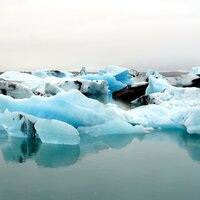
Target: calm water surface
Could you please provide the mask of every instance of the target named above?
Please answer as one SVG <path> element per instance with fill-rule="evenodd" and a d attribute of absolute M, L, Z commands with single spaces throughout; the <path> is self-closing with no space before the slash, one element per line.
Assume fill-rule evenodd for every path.
<path fill-rule="evenodd" d="M 173 200 L 199 200 L 200 196 L 200 137 L 183 133 L 185 132 L 169 131 L 157 132 L 146 135 L 125 135 L 109 136 L 94 138 L 87 136 L 82 136 L 80 145 L 76 146 L 56 145 L 51 145 L 43 144 L 38 141 L 29 141 L 24 139 L 14 138 L 7 138 L 7 136 L 2 130 L 0 134 L 0 145 L 1 149 L 0 160 L 0 200 L 11 200 L 15 199 L 26 200 L 53 200 L 58 199 L 81 200 L 144 200 L 148 199 L 157 200 Z"/>

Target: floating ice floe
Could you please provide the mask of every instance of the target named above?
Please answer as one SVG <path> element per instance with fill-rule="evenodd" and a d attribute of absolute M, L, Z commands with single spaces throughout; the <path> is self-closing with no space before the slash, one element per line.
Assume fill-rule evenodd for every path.
<path fill-rule="evenodd" d="M 7 109 L 11 112 L 22 112 L 28 114 L 33 115 L 40 118 L 49 119 L 54 119 L 62 121 L 70 124 L 75 127 L 82 126 L 89 126 L 103 123 L 104 122 L 112 117 L 112 112 L 111 114 L 104 104 L 92 99 L 90 99 L 83 95 L 80 91 L 76 90 L 70 90 L 72 91 L 62 93 L 58 93 L 57 95 L 51 97 L 47 97 L 33 96 L 27 99 L 14 99 L 8 96 L 0 95 L 0 111 L 3 112 Z"/>
<path fill-rule="evenodd" d="M 177 87 L 200 87 L 200 77 L 194 74 L 190 73 L 186 74 L 184 74 L 177 77 L 166 77 L 166 79 L 169 83 L 170 84 Z"/>
<path fill-rule="evenodd" d="M 23 73 L 14 71 L 8 71 L 0 75 L 0 78 L 4 80 L 4 81 L 8 81 L 13 83 L 17 83 L 20 84 L 21 87 L 25 88 L 31 92 L 36 95 L 43 95 L 45 92 L 45 84 L 46 84 L 44 80 L 40 78 L 33 75 L 27 73 Z M 21 93 L 21 96 L 25 96 L 25 94 L 23 93 Z M 18 98 L 21 98 L 19 95 Z M 29 97 L 28 95 L 27 97 Z"/>
<path fill-rule="evenodd" d="M 152 76 L 151 76 L 149 81 L 149 85 L 147 88 L 147 90 L 152 92 L 148 92 L 149 95 L 142 96 L 136 100 L 131 103 L 140 105 L 153 104 L 160 104 L 164 102 L 169 103 L 178 107 L 185 105 L 186 107 L 194 105 L 195 106 L 199 106 L 200 104 L 199 98 L 200 96 L 200 89 L 195 87 L 189 88 L 184 88 L 176 87 L 172 86 L 165 81 L 167 80 L 161 79 L 157 79 Z"/>
<path fill-rule="evenodd" d="M 91 94 L 96 95 L 103 94 L 107 94 L 109 88 L 112 92 L 123 86 L 123 87 L 132 82 L 127 69 L 112 67 L 101 71 L 97 74 L 90 74 L 73 78 L 61 78 L 45 72 L 42 78 L 29 74 L 14 72 L 6 72 L 0 76 L 0 92 L 4 95 L 0 95 L 0 121 L 10 135 L 21 137 L 35 138 L 40 138 L 42 142 L 46 143 L 67 144 L 79 144 L 79 134 L 97 137 L 104 135 L 119 134 L 138 134 L 145 133 L 150 128 L 175 128 L 187 130 L 188 133 L 193 133 L 200 134 L 200 127 L 198 123 L 200 117 L 199 113 L 200 107 L 200 89 L 196 88 L 184 88 L 172 86 L 168 78 L 164 77 L 153 71 L 148 71 L 148 86 L 142 82 L 142 93 L 146 87 L 146 94 L 131 102 L 136 108 L 126 111 L 112 105 L 105 105 L 95 100 L 86 97 L 82 94 Z M 188 80 L 185 81 L 176 79 L 176 84 L 181 83 L 182 86 L 187 83 L 192 83 L 196 75 L 187 74 Z M 37 96 L 37 92 L 41 92 L 41 96 Z M 90 80 L 86 79 L 90 76 Z M 140 87 L 141 83 L 137 83 Z"/>
<path fill-rule="evenodd" d="M 28 98 L 35 94 L 30 90 L 19 83 L 15 82 L 16 83 L 9 81 L 5 81 L 7 80 L 0 79 L 0 94 L 11 96 L 11 97 L 20 99 L 21 98 Z"/>
<path fill-rule="evenodd" d="M 79 133 L 84 134 L 88 134 L 93 136 L 97 136 L 115 134 L 142 134 L 146 133 L 144 127 L 139 125 L 133 126 L 125 121 L 118 117 L 118 118 L 113 119 L 105 122 L 105 123 L 98 125 L 93 126 L 79 127 L 78 129 Z"/>
<path fill-rule="evenodd" d="M 82 76 L 83 75 L 87 75 L 88 73 L 85 67 L 82 67 L 81 71 L 80 69 L 80 75 Z"/>
<path fill-rule="evenodd" d="M 49 77 L 66 78 L 68 78 L 73 77 L 73 74 L 69 72 L 64 72 L 56 70 L 51 70 L 47 69 L 45 70 L 37 70 L 32 72 L 32 75 L 42 78 Z"/>
<path fill-rule="evenodd" d="M 133 83 L 131 86 L 129 85 L 120 90 L 113 92 L 113 97 L 114 99 L 118 99 L 126 102 L 130 102 L 138 98 L 143 95 L 148 94 L 155 92 L 159 92 L 165 89 L 168 85 L 172 85 L 178 87 L 199 87 L 200 89 L 200 77 L 194 74 L 190 73 L 186 74 L 182 73 L 177 73 L 177 76 L 171 77 L 166 77 L 154 70 L 148 70 L 146 74 L 142 73 L 137 73 L 133 75 L 134 79 Z M 148 84 L 151 84 L 151 78 L 159 78 L 158 80 L 162 82 L 164 83 L 157 83 L 157 86 L 153 86 L 154 91 L 150 91 L 149 89 L 153 87 L 150 87 L 147 88 Z M 143 100 L 145 100 L 144 97 Z"/>
<path fill-rule="evenodd" d="M 37 117 L 21 113 L 14 112 L 12 113 L 6 110 L 3 115 L 2 124 L 3 126 L 10 136 L 20 137 L 31 138 L 29 139 L 34 139 L 38 138 L 39 139 L 44 143 L 58 144 L 62 144 L 75 145 L 80 143 L 80 140 L 78 131 L 72 126 L 68 124 L 61 121 L 55 120 L 37 118 Z"/>
<path fill-rule="evenodd" d="M 101 75 L 97 74 L 88 74 L 80 77 L 83 79 L 96 81 L 94 80 L 102 80 L 106 81 L 108 85 L 108 89 L 112 92 L 119 90 L 120 90 L 125 87 L 126 87 L 126 84 L 124 84 L 121 82 L 116 80 L 116 78 L 112 76 L 105 74 Z"/>
<path fill-rule="evenodd" d="M 140 124 L 147 127 L 162 128 L 186 128 L 189 133 L 200 133 L 200 127 L 197 122 L 200 120 L 198 112 L 200 108 L 200 88 L 179 88 L 168 85 L 166 87 L 166 83 L 163 79 L 155 78 L 150 77 L 149 91 L 156 92 L 145 96 L 143 96 L 133 102 L 134 105 L 141 106 L 126 112 L 124 115 L 128 121 L 132 124 Z"/>
<path fill-rule="evenodd" d="M 100 76 L 101 74 L 104 75 L 102 74 L 106 75 L 105 74 L 115 77 L 117 81 L 123 82 L 122 83 L 127 85 L 131 85 L 133 81 L 132 77 L 129 72 L 129 69 L 123 67 L 113 66 L 109 66 L 111 67 L 107 67 L 103 70 L 100 70 L 99 72 Z"/>
<path fill-rule="evenodd" d="M 63 81 L 62 81 L 56 84 L 57 86 L 65 91 L 69 91 L 73 89 L 76 89 L 80 91 L 81 93 L 89 95 L 96 95 L 107 94 L 108 92 L 108 87 L 106 81 L 100 80 L 93 80 L 75 79 L 68 79 Z"/>
<path fill-rule="evenodd" d="M 185 119 L 184 123 L 185 128 L 186 127 L 188 133 L 193 133 L 200 134 L 200 107 L 196 108 L 198 109 L 194 109 L 187 115 L 189 116 Z"/>
<path fill-rule="evenodd" d="M 87 95 L 102 95 L 102 94 L 106 95 L 108 92 L 108 87 L 106 82 L 104 81 L 94 81 L 81 79 L 77 77 L 78 78 L 65 78 L 68 76 L 66 76 L 62 78 L 54 76 L 46 76 L 44 75 L 48 72 L 55 72 L 49 71 L 42 71 L 37 73 L 41 73 L 44 74 L 38 77 L 30 74 L 11 71 L 10 72 L 6 72 L 1 75 L 0 76 L 1 80 L 0 87 L 0 93 L 6 95 L 19 99 L 24 98 L 28 98 L 33 95 L 46 96 L 50 96 L 58 94 L 56 93 L 68 91 L 73 89 L 77 89 L 81 91 L 83 93 Z"/>
<path fill-rule="evenodd" d="M 192 67 L 192 73 L 198 75 L 200 75 L 200 67 L 199 66 L 197 67 Z"/>
<path fill-rule="evenodd" d="M 168 110 L 159 105 L 147 105 L 149 106 L 145 106 L 139 107 L 128 111 L 123 115 L 126 117 L 127 121 L 131 123 L 133 125 L 143 125 L 144 127 L 161 128 L 176 128 L 179 126 L 172 121 L 171 120 L 170 115 Z"/>
<path fill-rule="evenodd" d="M 113 92 L 119 90 L 120 90 L 128 85 L 132 85 L 133 79 L 129 72 L 127 68 L 117 67 L 108 67 L 103 70 L 100 70 L 98 74 L 89 74 L 81 76 L 81 78 L 89 80 L 103 80 L 107 82 L 108 83 L 108 87 L 111 92 Z"/>
<path fill-rule="evenodd" d="M 31 81 L 32 83 L 37 82 L 41 80 L 40 78 L 35 76 L 28 73 L 24 73 L 15 71 L 9 71 L 2 73 L 0 76 L 0 78 L 5 80 L 17 82 L 24 82 L 28 81 L 27 82 Z"/>
<path fill-rule="evenodd" d="M 73 144 L 77 144 L 78 139 L 76 127 L 80 133 L 90 134 L 91 136 L 95 136 L 114 134 L 138 134 L 145 133 L 145 129 L 141 126 L 132 126 L 119 114 L 109 107 L 95 100 L 87 98 L 79 90 L 72 90 L 64 93 L 60 93 L 52 97 L 46 97 L 34 96 L 28 99 L 14 99 L 8 96 L 0 95 L 0 110 L 3 115 L 2 124 L 10 135 L 21 137 L 25 136 L 29 138 L 40 138 L 42 142 L 49 143 Z"/>
<path fill-rule="evenodd" d="M 165 79 L 170 85 L 178 87 L 200 87 L 200 77 L 195 74 L 196 73 L 191 73 L 181 74 L 178 76 L 170 77 L 166 77 L 162 75 L 158 72 L 154 70 L 148 70 L 146 74 L 146 77 L 149 78 L 151 76 L 161 79 Z"/>
<path fill-rule="evenodd" d="M 163 76 L 158 72 L 155 70 L 150 69 L 150 71 L 149 69 L 146 73 L 146 77 L 149 78 L 150 76 L 154 76 L 156 78 L 164 78 L 164 76 Z"/>
<path fill-rule="evenodd" d="M 155 77 L 151 75 L 147 78 L 149 79 L 149 84 L 147 88 L 146 87 L 146 91 L 145 94 L 148 95 L 150 94 L 164 91 L 166 88 L 170 86 L 168 82 L 164 79 L 160 78 L 155 78 Z M 155 83 L 156 81 L 156 85 Z"/>
<path fill-rule="evenodd" d="M 97 80 L 102 80 L 106 81 L 108 85 L 108 89 L 112 92 L 119 90 L 120 90 L 125 87 L 126 87 L 126 84 L 121 83 L 123 82 L 117 81 L 115 77 L 104 74 L 105 75 L 93 74 L 87 74 L 87 75 L 80 77 L 83 79 L 96 81 Z"/>

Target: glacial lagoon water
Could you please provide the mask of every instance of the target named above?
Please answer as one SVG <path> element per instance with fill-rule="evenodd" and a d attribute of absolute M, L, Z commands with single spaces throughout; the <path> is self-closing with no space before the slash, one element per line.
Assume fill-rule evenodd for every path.
<path fill-rule="evenodd" d="M 11 200 L 15 199 L 26 200 L 53 200 L 58 199 L 81 200 L 144 200 L 148 199 L 157 200 L 192 200 L 199 200 L 200 194 L 199 186 L 200 184 L 200 136 L 192 135 L 180 131 L 170 130 L 143 135 L 113 135 L 95 138 L 90 136 L 81 136 L 81 144 L 76 146 L 58 145 L 51 145 L 43 144 L 39 141 L 32 141 L 20 138 L 8 138 L 6 134 L 1 130 L 0 134 L 0 200 Z"/>

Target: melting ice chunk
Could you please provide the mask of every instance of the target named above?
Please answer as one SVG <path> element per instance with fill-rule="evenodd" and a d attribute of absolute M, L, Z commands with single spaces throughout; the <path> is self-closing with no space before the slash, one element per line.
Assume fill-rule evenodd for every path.
<path fill-rule="evenodd" d="M 142 126 L 133 126 L 127 122 L 120 118 L 116 118 L 116 119 L 111 120 L 104 123 L 100 125 L 85 127 L 79 127 L 78 129 L 79 133 L 84 134 L 88 134 L 92 136 L 99 136 L 103 135 L 120 134 L 138 134 L 145 133 L 144 127 Z"/>
<path fill-rule="evenodd" d="M 35 76 L 37 76 L 41 78 L 50 77 L 66 78 L 73 77 L 73 74 L 69 72 L 64 72 L 56 70 L 53 70 L 46 69 L 42 70 L 37 70 L 31 73 Z"/>
<path fill-rule="evenodd" d="M 80 140 L 78 131 L 72 126 L 66 123 L 57 120 L 43 119 L 38 118 L 30 115 L 27 115 L 23 113 L 15 113 L 17 112 L 12 113 L 6 110 L 4 113 L 2 123 L 9 135 L 17 137 L 22 137 L 34 139 L 35 138 L 40 138 L 40 140 L 44 143 L 58 144 L 62 144 L 75 145 L 80 143 Z"/>
<path fill-rule="evenodd" d="M 146 92 L 146 95 L 152 94 L 153 93 L 160 92 L 164 91 L 167 87 L 170 87 L 170 85 L 165 79 L 159 78 L 155 78 L 154 76 L 150 75 L 149 78 L 149 84 L 147 88 L 145 94 Z"/>
<path fill-rule="evenodd" d="M 192 67 L 192 73 L 198 75 L 200 75 L 200 67 Z"/>
<path fill-rule="evenodd" d="M 108 83 L 109 89 L 112 92 L 117 91 L 122 89 L 128 85 L 132 85 L 133 81 L 132 77 L 129 73 L 129 70 L 126 68 L 114 66 L 110 66 L 112 67 L 108 67 L 103 70 L 100 70 L 98 74 L 88 74 L 84 76 L 82 76 L 83 79 L 92 80 L 104 80 Z"/>
<path fill-rule="evenodd" d="M 200 120 L 200 108 L 196 109 L 194 109 L 189 115 L 186 119 L 184 123 L 185 127 L 186 125 L 187 132 L 193 134 L 191 133 L 200 134 L 200 122 L 199 124 Z"/>
<path fill-rule="evenodd" d="M 48 119 L 54 119 L 68 123 L 75 127 L 84 126 L 91 126 L 104 123 L 104 122 L 113 118 L 116 114 L 110 110 L 103 104 L 95 100 L 88 98 L 81 93 L 77 90 L 73 90 L 63 93 L 59 93 L 54 96 L 46 98 L 38 96 L 34 96 L 28 99 L 14 99 L 8 96 L 0 95 L 0 111 L 3 112 L 7 109 L 11 112 L 21 112 L 41 118 Z"/>

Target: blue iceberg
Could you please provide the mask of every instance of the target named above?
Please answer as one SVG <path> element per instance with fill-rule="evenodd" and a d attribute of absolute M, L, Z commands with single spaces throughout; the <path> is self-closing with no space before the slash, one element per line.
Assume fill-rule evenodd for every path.
<path fill-rule="evenodd" d="M 78 131 L 72 126 L 68 124 L 61 121 L 49 119 L 43 119 L 22 113 L 15 113 L 17 112 L 12 113 L 6 110 L 3 115 L 2 124 L 7 132 L 10 136 L 19 137 L 23 137 L 31 139 L 40 139 L 43 143 L 60 144 L 75 145 L 80 143 L 80 139 Z"/>
<path fill-rule="evenodd" d="M 63 93 L 59 93 L 54 96 L 46 98 L 38 96 L 32 96 L 31 98 L 19 99 L 14 99 L 8 96 L 0 95 L 0 111 L 3 112 L 7 109 L 11 112 L 21 112 L 41 118 L 48 119 L 54 119 L 65 122 L 75 127 L 84 126 L 90 126 L 103 123 L 107 120 L 113 117 L 113 115 L 105 105 L 95 100 L 87 98 L 87 97 L 77 90 L 73 90 Z"/>
<path fill-rule="evenodd" d="M 163 79 L 157 78 L 150 76 L 150 83 L 149 88 L 150 94 L 141 97 L 133 102 L 135 106 L 137 102 L 141 102 L 141 106 L 130 110 L 124 113 L 122 113 L 128 122 L 134 125 L 139 124 L 145 127 L 162 128 L 173 128 L 186 129 L 188 133 L 193 133 L 200 134 L 200 126 L 198 125 L 200 114 L 199 116 L 200 103 L 199 98 L 200 100 L 200 89 L 195 87 L 191 88 L 181 88 L 172 86 L 167 83 Z"/>
<path fill-rule="evenodd" d="M 170 86 L 170 85 L 165 79 L 161 78 L 155 78 L 154 76 L 150 75 L 149 78 L 149 84 L 145 92 L 146 95 L 153 94 L 151 93 L 161 92 L 165 90 L 166 88 Z"/>
<path fill-rule="evenodd" d="M 118 67 L 114 66 L 112 67 L 108 67 L 103 70 L 100 70 L 98 74 L 89 74 L 81 76 L 81 78 L 89 80 L 104 80 L 108 83 L 108 87 L 111 92 L 117 91 L 122 89 L 128 85 L 132 85 L 133 83 L 133 79 L 131 75 L 129 74 L 129 70 L 126 68 Z"/>

